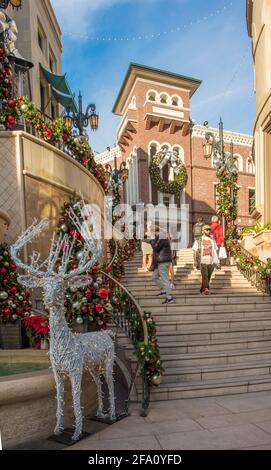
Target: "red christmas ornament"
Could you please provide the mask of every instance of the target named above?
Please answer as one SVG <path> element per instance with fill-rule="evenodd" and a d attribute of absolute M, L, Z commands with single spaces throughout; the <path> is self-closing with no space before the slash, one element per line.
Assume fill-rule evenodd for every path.
<path fill-rule="evenodd" d="M 85 296 L 89 298 L 91 298 L 93 296 L 93 292 L 89 289 L 85 291 Z"/>
<path fill-rule="evenodd" d="M 8 100 L 8 106 L 11 107 L 15 107 L 16 105 L 15 101 L 11 99 L 12 100 Z"/>
<path fill-rule="evenodd" d="M 15 270 L 17 269 L 17 266 L 15 264 L 11 263 L 10 265 L 10 269 Z"/>
<path fill-rule="evenodd" d="M 89 309 L 88 306 L 82 306 L 81 309 L 82 313 L 88 313 Z"/>
<path fill-rule="evenodd" d="M 11 314 L 11 310 L 8 308 L 6 309 L 4 309 L 4 315 L 9 316 Z"/>
<path fill-rule="evenodd" d="M 14 117 L 10 115 L 11 116 L 8 116 L 7 120 L 10 125 L 13 125 L 15 122 L 15 118 Z"/>
<path fill-rule="evenodd" d="M 22 315 L 24 311 L 24 310 L 22 307 L 18 307 L 17 306 L 16 311 L 18 315 Z"/>
<path fill-rule="evenodd" d="M 11 287 L 10 290 L 10 291 L 12 294 L 16 294 L 17 292 L 17 287 L 13 286 L 15 287 Z"/>
<path fill-rule="evenodd" d="M 7 270 L 6 268 L 1 268 L 0 271 L 0 275 L 6 275 L 8 271 Z"/>
<path fill-rule="evenodd" d="M 24 294 L 25 298 L 29 298 L 30 296 L 30 292 L 29 291 L 25 291 Z"/>
<path fill-rule="evenodd" d="M 96 304 L 94 308 L 97 313 L 101 313 L 103 310 L 103 306 L 100 304 Z"/>

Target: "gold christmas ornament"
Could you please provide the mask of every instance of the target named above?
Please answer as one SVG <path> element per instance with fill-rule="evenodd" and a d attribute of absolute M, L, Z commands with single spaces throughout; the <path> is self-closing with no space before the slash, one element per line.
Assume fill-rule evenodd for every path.
<path fill-rule="evenodd" d="M 162 376 L 160 375 L 154 375 L 153 377 L 152 375 L 151 382 L 152 384 L 157 386 L 161 384 L 162 382 Z"/>

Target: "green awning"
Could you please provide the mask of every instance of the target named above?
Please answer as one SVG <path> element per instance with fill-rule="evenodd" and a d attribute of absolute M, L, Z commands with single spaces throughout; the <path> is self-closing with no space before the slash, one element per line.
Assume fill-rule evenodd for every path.
<path fill-rule="evenodd" d="M 78 112 L 77 106 L 74 100 L 74 97 L 69 94 L 64 94 L 57 90 L 52 86 L 52 93 L 57 102 L 61 104 L 64 108 L 71 111 Z"/>
<path fill-rule="evenodd" d="M 41 69 L 45 77 L 52 88 L 52 92 L 56 100 L 65 108 L 78 113 L 78 108 L 75 100 L 70 88 L 66 79 L 66 75 L 60 75 L 54 74 L 50 71 L 45 68 L 40 64 Z"/>

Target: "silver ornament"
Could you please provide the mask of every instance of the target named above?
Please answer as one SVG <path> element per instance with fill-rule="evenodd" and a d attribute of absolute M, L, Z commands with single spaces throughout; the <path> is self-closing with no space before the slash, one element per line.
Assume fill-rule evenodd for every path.
<path fill-rule="evenodd" d="M 83 324 L 83 318 L 79 316 L 76 318 L 76 323 L 80 325 L 81 324 Z"/>
<path fill-rule="evenodd" d="M 12 318 L 13 320 L 17 320 L 18 319 L 18 315 L 14 314 L 13 313 Z"/>
<path fill-rule="evenodd" d="M 61 231 L 65 233 L 69 232 L 68 231 L 68 228 L 66 224 L 62 224 L 60 227 Z"/>
<path fill-rule="evenodd" d="M 5 291 L 1 291 L 0 294 L 0 300 L 6 300 L 9 296 L 7 292 Z"/>
<path fill-rule="evenodd" d="M 80 302 L 74 302 L 76 303 L 72 304 L 72 308 L 76 310 L 76 309 L 80 309 L 81 307 L 81 306 Z"/>
<path fill-rule="evenodd" d="M 84 251 L 80 251 L 76 254 L 76 258 L 79 260 L 81 260 L 84 255 Z"/>

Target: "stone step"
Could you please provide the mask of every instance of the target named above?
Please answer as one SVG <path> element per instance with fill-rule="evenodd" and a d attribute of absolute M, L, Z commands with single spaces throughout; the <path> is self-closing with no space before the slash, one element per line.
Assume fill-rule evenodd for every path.
<path fill-rule="evenodd" d="M 159 343 L 166 340 L 169 342 L 172 341 L 174 342 L 179 341 L 188 341 L 190 342 L 202 340 L 214 341 L 218 339 L 241 338 L 250 338 L 255 336 L 259 337 L 264 336 L 271 336 L 271 321 L 269 326 L 257 325 L 252 326 L 248 326 L 244 323 L 241 327 L 225 328 L 220 328 L 215 330 L 211 329 L 198 329 L 197 331 L 193 330 L 183 329 L 179 331 L 173 331 L 173 332 L 160 330 L 160 325 L 158 325 L 157 336 L 159 340 Z"/>
<path fill-rule="evenodd" d="M 245 294 L 248 292 L 247 288 L 236 288 L 236 289 L 229 287 L 230 288 L 223 287 L 225 288 L 217 287 L 210 285 L 210 295 L 216 295 L 221 294 L 234 295 Z M 195 295 L 200 296 L 200 287 L 199 285 L 194 288 L 189 289 L 173 288 L 172 291 L 172 295 L 176 298 L 182 298 L 188 295 Z M 133 289 L 133 296 L 137 299 L 141 300 L 142 299 L 146 299 L 155 298 L 159 296 L 160 290 L 156 290 L 156 292 L 149 291 L 143 292 L 140 289 L 138 290 Z M 258 293 L 257 289 L 251 289 L 250 292 L 256 294 Z"/>
<path fill-rule="evenodd" d="M 167 311 L 159 312 L 154 311 L 154 309 L 151 310 L 154 315 L 156 322 L 159 324 L 160 321 L 176 322 L 189 321 L 199 321 L 210 320 L 214 322 L 218 320 L 222 320 L 227 321 L 243 319 L 255 319 L 258 311 L 259 317 L 271 318 L 271 313 L 270 308 L 258 310 L 255 313 L 255 310 L 251 310 L 245 311 L 243 306 L 239 306 L 241 307 L 239 310 L 235 308 L 230 311 L 225 312 L 225 310 L 221 311 L 218 310 L 210 312 L 208 308 L 206 311 L 199 311 L 196 309 L 193 311 L 184 311 L 180 313 L 172 311 L 171 312 Z"/>
<path fill-rule="evenodd" d="M 200 353 L 204 354 L 213 352 L 215 353 L 224 352 L 241 351 L 253 349 L 265 349 L 270 348 L 271 353 L 271 336 L 261 336 L 259 337 L 254 337 L 248 338 L 244 337 L 238 338 L 221 339 L 190 341 L 165 341 L 159 340 L 159 347 L 162 361 L 165 355 L 176 354 L 183 354 L 185 358 L 187 354 Z M 127 346 L 127 352 L 134 349 L 130 342 Z"/>
<path fill-rule="evenodd" d="M 262 375 L 266 375 L 271 374 L 271 365 L 269 361 L 262 361 L 264 362 L 259 362 L 243 364 L 235 364 L 218 366 L 198 367 L 167 368 L 163 375 L 163 383 L 165 384 L 191 382 L 206 382 L 212 380 L 222 380 L 237 377 L 242 378 L 248 376 L 252 376 L 256 377 Z"/>
<path fill-rule="evenodd" d="M 259 308 L 263 305 L 271 307 L 271 300 L 269 296 L 261 293 L 249 293 L 230 295 L 219 294 L 206 296 L 198 294 L 197 296 L 188 295 L 184 295 L 181 297 L 177 297 L 173 303 L 164 306 L 162 303 L 164 301 L 163 296 L 157 296 L 151 299 L 145 298 L 141 300 L 140 304 L 143 309 L 150 308 L 155 309 L 155 311 L 172 311 L 178 309 L 181 313 L 181 309 L 188 308 L 192 310 L 195 307 L 200 306 L 199 310 L 204 307 L 210 307 L 210 309 L 215 310 L 222 306 L 226 310 L 234 305 L 244 304 L 258 308 Z"/>
<path fill-rule="evenodd" d="M 252 318 L 247 317 L 234 319 L 198 320 L 195 321 L 191 320 L 176 321 L 161 321 L 156 318 L 157 334 L 179 332 L 183 334 L 194 334 L 192 333 L 200 334 L 207 331 L 214 334 L 217 332 L 229 330 L 229 334 L 233 330 L 241 329 L 242 330 L 250 329 L 257 328 L 269 330 L 271 327 L 271 316 L 267 315 L 266 317 Z"/>
<path fill-rule="evenodd" d="M 163 354 L 162 361 L 163 359 L 163 365 L 166 371 L 170 367 L 199 366 L 217 365 L 245 363 L 258 361 L 271 360 L 271 348 L 257 348 L 253 349 L 248 349 L 233 351 L 221 351 L 191 353 L 187 354 Z M 132 361 L 134 360 L 129 356 Z"/>
<path fill-rule="evenodd" d="M 151 401 L 178 400 L 188 398 L 196 398 L 214 396 L 223 396 L 227 395 L 249 393 L 268 390 L 271 390 L 271 374 L 266 375 L 262 375 L 255 378 L 253 375 L 240 378 L 231 378 L 220 380 L 216 380 L 205 382 L 190 382 L 183 384 L 174 383 L 168 384 L 162 384 L 158 387 L 151 387 Z M 139 392 L 139 394 L 139 400 L 141 397 Z"/>

